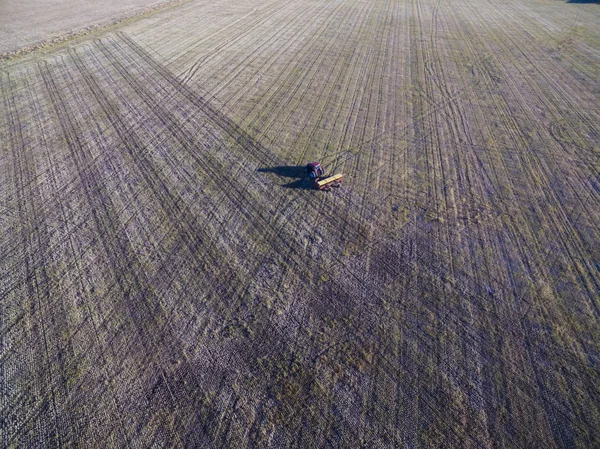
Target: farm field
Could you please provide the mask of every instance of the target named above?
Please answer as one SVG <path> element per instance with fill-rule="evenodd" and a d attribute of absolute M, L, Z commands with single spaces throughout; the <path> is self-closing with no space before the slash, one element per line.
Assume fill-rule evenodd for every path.
<path fill-rule="evenodd" d="M 600 4 L 545 0 L 457 0 L 215 1 L 189 0 L 44 49 L 0 62 L 0 343 L 0 447 L 417 448 L 592 448 L 600 444 Z M 342 188 L 319 193 L 302 182 L 304 164 L 317 159 L 330 171 L 346 174 Z"/>

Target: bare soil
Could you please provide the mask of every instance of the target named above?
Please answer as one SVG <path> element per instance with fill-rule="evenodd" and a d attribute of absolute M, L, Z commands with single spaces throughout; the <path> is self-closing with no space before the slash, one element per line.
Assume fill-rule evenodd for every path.
<path fill-rule="evenodd" d="M 191 2 L 134 20 L 94 36 L 0 65 L 0 447 L 52 447 L 481 448 L 553 448 L 598 447 L 600 419 L 600 146 L 600 6 L 549 0 L 422 1 L 416 0 Z M 329 173 L 344 172 L 343 186 L 326 193 L 311 190 L 302 179 L 302 165 L 318 159 Z"/>

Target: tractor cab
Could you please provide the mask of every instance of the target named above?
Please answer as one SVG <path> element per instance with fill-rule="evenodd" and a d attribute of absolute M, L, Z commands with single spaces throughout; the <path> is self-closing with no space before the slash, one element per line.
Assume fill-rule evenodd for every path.
<path fill-rule="evenodd" d="M 307 164 L 306 169 L 307 172 L 309 177 L 313 180 L 317 180 L 325 174 L 324 170 L 319 162 L 311 162 Z"/>

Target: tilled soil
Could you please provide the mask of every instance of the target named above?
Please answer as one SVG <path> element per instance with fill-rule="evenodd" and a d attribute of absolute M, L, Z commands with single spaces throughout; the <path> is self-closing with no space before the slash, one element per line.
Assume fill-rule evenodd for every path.
<path fill-rule="evenodd" d="M 1 447 L 452 447 L 596 447 L 600 421 L 598 315 L 600 194 L 598 56 L 600 48 L 597 5 L 546 1 L 463 2 L 384 1 L 274 2 L 187 2 L 70 44 L 2 64 L 0 77 L 0 426 Z M 341 188 L 319 193 L 302 179 L 304 163 L 318 159 L 328 171 L 346 174 Z"/>

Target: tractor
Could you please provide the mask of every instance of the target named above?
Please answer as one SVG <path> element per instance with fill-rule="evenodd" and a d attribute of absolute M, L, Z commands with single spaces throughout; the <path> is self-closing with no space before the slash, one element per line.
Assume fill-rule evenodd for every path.
<path fill-rule="evenodd" d="M 324 170 L 319 162 L 311 162 L 307 164 L 307 165 L 305 170 L 310 180 L 314 185 L 315 189 L 327 191 L 331 190 L 331 187 L 340 187 L 341 181 L 343 177 L 343 174 L 338 174 L 330 176 L 326 176 Z"/>

